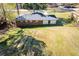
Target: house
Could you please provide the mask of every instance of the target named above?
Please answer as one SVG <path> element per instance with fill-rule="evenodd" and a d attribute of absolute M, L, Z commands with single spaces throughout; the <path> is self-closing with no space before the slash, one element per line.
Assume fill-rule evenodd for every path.
<path fill-rule="evenodd" d="M 37 12 L 30 14 L 18 15 L 20 16 L 16 17 L 16 22 L 17 26 L 22 27 L 30 26 L 35 25 L 52 25 L 57 23 L 55 22 L 59 19 L 55 16 L 51 15 L 45 15 L 41 13 Z"/>

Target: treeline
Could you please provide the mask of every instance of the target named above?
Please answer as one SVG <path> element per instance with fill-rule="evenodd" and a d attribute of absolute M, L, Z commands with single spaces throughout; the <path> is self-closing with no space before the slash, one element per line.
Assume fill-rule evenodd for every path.
<path fill-rule="evenodd" d="M 25 3 L 24 5 L 23 3 L 23 8 L 26 9 L 31 9 L 35 10 L 46 9 L 47 8 L 47 4 L 45 3 Z"/>

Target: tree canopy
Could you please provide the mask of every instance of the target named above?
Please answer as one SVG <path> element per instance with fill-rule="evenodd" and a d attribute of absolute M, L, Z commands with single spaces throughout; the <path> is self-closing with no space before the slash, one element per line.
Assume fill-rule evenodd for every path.
<path fill-rule="evenodd" d="M 29 9 L 38 10 L 43 9 L 43 10 L 47 8 L 47 4 L 45 3 L 24 3 L 23 6 L 24 9 Z"/>

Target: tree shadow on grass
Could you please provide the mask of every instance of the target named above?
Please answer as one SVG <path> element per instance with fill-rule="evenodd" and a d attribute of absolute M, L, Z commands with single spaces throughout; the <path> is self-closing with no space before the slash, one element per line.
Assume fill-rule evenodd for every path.
<path fill-rule="evenodd" d="M 2 55 L 3 56 L 4 55 L 4 56 L 43 56 L 43 55 L 46 55 L 44 54 L 44 51 L 43 51 L 45 48 L 46 47 L 46 44 L 43 41 L 38 40 L 30 36 L 27 36 L 27 35 L 22 35 L 20 36 L 21 38 L 13 39 L 13 38 L 9 39 L 12 40 L 13 43 L 9 46 L 7 48 L 2 48 L 0 47 L 0 55 Z M 18 32 L 19 33 L 19 32 Z M 20 34 L 19 35 L 20 35 Z M 11 37 L 12 37 L 12 36 Z"/>

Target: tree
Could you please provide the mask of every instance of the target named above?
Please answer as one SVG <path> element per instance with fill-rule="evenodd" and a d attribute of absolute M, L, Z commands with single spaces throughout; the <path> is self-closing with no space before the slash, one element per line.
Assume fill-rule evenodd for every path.
<path fill-rule="evenodd" d="M 15 11 L 16 9 L 16 4 L 14 3 L 4 3 L 3 6 L 4 4 L 4 8 L 6 13 L 6 17 L 8 21 L 10 21 L 14 20 L 17 14 Z"/>
<path fill-rule="evenodd" d="M 47 4 L 45 3 L 24 3 L 23 6 L 24 9 L 30 9 L 37 10 L 41 10 L 42 9 L 43 10 L 47 8 Z"/>
<path fill-rule="evenodd" d="M 6 13 L 3 3 L 0 4 L 0 9 L 2 13 L 0 15 L 0 29 L 2 29 L 6 28 L 7 24 L 6 15 Z"/>
<path fill-rule="evenodd" d="M 6 11 L 5 11 L 3 3 L 1 3 L 1 7 L 3 12 L 3 16 L 5 17 L 6 20 Z"/>
<path fill-rule="evenodd" d="M 16 15 L 15 14 L 12 10 L 16 9 L 15 6 L 16 8 L 16 4 L 12 3 L 7 4 L 9 3 L 2 4 L 4 3 L 1 3 L 0 6 L 1 13 L 0 14 L 1 14 L 0 17 L 0 25 L 2 28 L 4 24 L 4 27 L 11 27 L 14 26 L 14 22 L 16 22 L 14 20 Z M 8 26 L 6 26 L 6 25 L 7 25 Z"/>
<path fill-rule="evenodd" d="M 16 3 L 17 14 L 19 15 L 20 14 L 19 9 L 19 5 L 20 4 Z"/>

